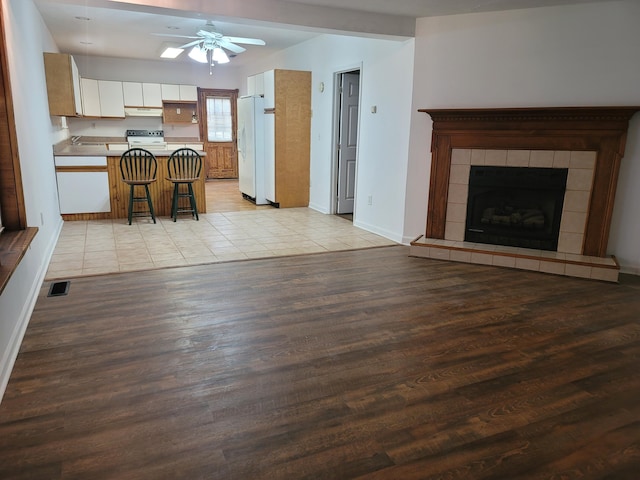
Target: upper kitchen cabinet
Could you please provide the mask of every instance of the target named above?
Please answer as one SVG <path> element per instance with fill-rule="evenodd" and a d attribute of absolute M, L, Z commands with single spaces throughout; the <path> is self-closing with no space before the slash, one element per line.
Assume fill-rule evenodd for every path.
<path fill-rule="evenodd" d="M 311 94 L 311 71 L 275 70 L 264 73 L 265 133 L 265 195 L 268 200 L 282 207 L 307 207 L 309 202 L 310 172 Z M 272 106 L 267 107 L 267 98 Z"/>
<path fill-rule="evenodd" d="M 153 83 L 142 83 L 143 97 L 143 106 L 148 107 L 162 107 L 162 103 L 161 84 Z"/>
<path fill-rule="evenodd" d="M 101 117 L 100 100 L 98 85 L 98 81 L 93 79 L 81 78 L 82 111 L 84 116 L 93 117 Z"/>
<path fill-rule="evenodd" d="M 99 80 L 98 83 L 100 102 L 101 117 L 125 118 L 124 105 L 122 81 L 111 81 Z"/>
<path fill-rule="evenodd" d="M 262 73 L 263 77 L 262 82 L 264 98 L 264 109 L 271 109 L 275 108 L 275 69 Z"/>
<path fill-rule="evenodd" d="M 114 81 L 97 80 L 81 78 L 81 89 L 83 112 L 84 116 L 92 117 L 115 118 L 124 118 L 124 99 L 122 82 Z"/>
<path fill-rule="evenodd" d="M 258 74 L 247 77 L 247 95 L 252 96 L 264 96 L 264 76 L 263 72 Z"/>
<path fill-rule="evenodd" d="M 167 102 L 181 101 L 190 102 L 197 102 L 197 87 L 193 85 L 162 84 L 161 87 L 162 97 L 162 101 Z"/>
<path fill-rule="evenodd" d="M 55 53 L 44 53 L 44 62 L 50 115 L 57 116 L 82 116 L 82 109 L 80 79 L 79 72 L 73 57 L 67 54 Z"/>
<path fill-rule="evenodd" d="M 153 83 L 129 82 L 122 82 L 124 101 L 124 105 L 128 107 L 162 107 L 161 84 Z"/>

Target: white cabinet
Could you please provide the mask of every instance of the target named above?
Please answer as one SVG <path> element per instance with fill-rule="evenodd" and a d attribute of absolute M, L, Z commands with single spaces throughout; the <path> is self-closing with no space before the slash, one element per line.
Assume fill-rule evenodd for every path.
<path fill-rule="evenodd" d="M 192 85 L 161 84 L 161 97 L 163 101 L 188 101 L 197 102 L 197 86 Z"/>
<path fill-rule="evenodd" d="M 122 82 L 116 81 L 92 80 L 94 79 L 81 78 L 82 109 L 85 116 L 96 117 L 109 117 L 124 118 L 124 99 Z"/>
<path fill-rule="evenodd" d="M 124 108 L 124 102 L 122 81 L 112 81 L 98 80 L 98 86 L 99 92 L 101 117 L 112 117 L 123 118 L 125 117 Z"/>
<path fill-rule="evenodd" d="M 161 85 L 157 83 L 142 83 L 143 97 L 143 106 L 148 107 L 162 107 Z"/>
<path fill-rule="evenodd" d="M 81 78 L 81 87 L 82 107 L 83 115 L 91 117 L 100 117 L 101 113 L 100 108 L 100 101 L 98 85 L 98 81 L 93 79 Z"/>
<path fill-rule="evenodd" d="M 122 84 L 124 101 L 124 105 L 134 107 L 140 106 L 144 106 L 143 94 L 142 87 L 142 83 L 136 82 L 123 82 Z"/>
<path fill-rule="evenodd" d="M 180 90 L 179 85 L 167 84 L 161 84 L 161 95 L 163 101 L 180 101 Z"/>
<path fill-rule="evenodd" d="M 110 196 L 106 157 L 60 156 L 56 156 L 55 160 L 59 202 L 61 214 L 73 214 L 111 212 Z M 104 166 L 104 171 L 95 168 Z M 86 171 L 82 171 L 83 167 L 89 167 Z"/>
<path fill-rule="evenodd" d="M 180 100 L 185 101 L 192 101 L 197 102 L 197 87 L 193 85 L 179 85 L 179 90 Z"/>
<path fill-rule="evenodd" d="M 271 109 L 275 108 L 275 71 L 271 70 L 263 73 L 264 102 L 264 109 Z"/>
<path fill-rule="evenodd" d="M 128 107 L 162 107 L 161 85 L 157 83 L 125 82 L 123 82 L 124 105 Z"/>
<path fill-rule="evenodd" d="M 263 96 L 265 91 L 264 82 L 264 73 L 257 74 L 247 77 L 247 95 L 252 96 Z"/>

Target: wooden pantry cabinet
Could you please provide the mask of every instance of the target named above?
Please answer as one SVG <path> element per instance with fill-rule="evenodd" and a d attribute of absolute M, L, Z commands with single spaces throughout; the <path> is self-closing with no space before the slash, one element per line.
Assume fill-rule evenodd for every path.
<path fill-rule="evenodd" d="M 72 56 L 67 54 L 44 52 L 44 58 L 45 72 L 50 115 L 55 116 L 82 116 L 82 109 L 80 78 L 78 68 Z"/>
<path fill-rule="evenodd" d="M 286 70 L 276 69 L 264 73 L 265 143 L 265 197 L 271 202 L 281 207 L 306 207 L 309 203 L 310 171 L 311 92 L 311 71 Z"/>

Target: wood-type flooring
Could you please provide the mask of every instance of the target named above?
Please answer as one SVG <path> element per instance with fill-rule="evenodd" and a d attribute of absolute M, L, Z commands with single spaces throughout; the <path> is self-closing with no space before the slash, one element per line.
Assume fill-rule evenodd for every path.
<path fill-rule="evenodd" d="M 74 278 L 67 296 L 47 297 L 49 284 L 43 285 L 0 409 L 0 479 L 8 479 L 249 479 L 639 479 L 640 471 L 640 280 L 625 275 L 619 285 L 493 267 L 408 257 L 408 247 L 391 247 Z"/>

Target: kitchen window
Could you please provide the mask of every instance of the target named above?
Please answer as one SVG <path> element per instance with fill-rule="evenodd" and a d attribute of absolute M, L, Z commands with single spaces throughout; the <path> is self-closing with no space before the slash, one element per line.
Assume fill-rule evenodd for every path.
<path fill-rule="evenodd" d="M 207 142 L 230 142 L 233 140 L 232 129 L 233 122 L 232 113 L 231 99 L 227 97 L 207 97 L 206 101 L 207 123 Z"/>

